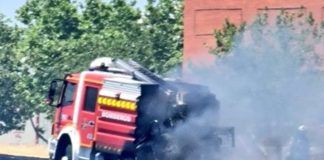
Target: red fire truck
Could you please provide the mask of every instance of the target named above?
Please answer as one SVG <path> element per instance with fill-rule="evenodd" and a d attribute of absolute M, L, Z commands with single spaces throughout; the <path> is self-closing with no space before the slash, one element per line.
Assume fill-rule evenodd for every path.
<path fill-rule="evenodd" d="M 169 81 L 159 77 L 132 60 L 125 61 L 118 59 L 106 58 L 95 59 L 90 66 L 89 70 L 78 73 L 68 74 L 62 79 L 56 79 L 52 81 L 49 90 L 47 100 L 49 105 L 55 106 L 55 115 L 54 122 L 52 126 L 52 136 L 49 142 L 49 151 L 50 159 L 61 160 L 61 159 L 74 160 L 82 159 L 86 160 L 103 159 L 115 160 L 138 159 L 143 160 L 166 159 L 184 159 L 183 152 L 189 149 L 182 146 L 178 151 L 180 152 L 173 154 L 175 148 L 170 150 L 170 146 L 174 145 L 171 132 L 179 124 L 185 122 L 188 117 L 199 116 L 207 108 L 217 112 L 218 104 L 213 94 L 209 92 L 206 87 L 175 81 Z M 210 131 L 206 137 L 211 138 L 216 151 L 223 145 L 225 141 L 230 141 L 234 146 L 234 130 L 232 127 L 214 128 L 215 125 L 204 124 L 203 128 L 208 128 Z"/>

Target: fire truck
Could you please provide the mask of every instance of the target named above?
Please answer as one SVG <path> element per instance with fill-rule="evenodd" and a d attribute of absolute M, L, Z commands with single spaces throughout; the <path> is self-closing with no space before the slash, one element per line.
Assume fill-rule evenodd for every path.
<path fill-rule="evenodd" d="M 191 117 L 199 117 L 207 109 L 217 112 L 219 108 L 218 103 L 215 97 L 206 87 L 182 82 L 175 80 L 166 80 L 148 70 L 136 62 L 131 60 L 112 59 L 108 57 L 95 59 L 91 64 L 88 70 L 78 73 L 67 74 L 63 79 L 55 79 L 51 82 L 48 93 L 47 102 L 50 106 L 55 106 L 55 111 L 54 122 L 52 126 L 52 135 L 49 141 L 49 153 L 50 159 L 61 160 L 93 160 L 97 159 L 120 160 L 159 160 L 184 159 L 185 151 L 189 151 L 189 148 L 193 149 L 192 144 L 177 146 L 171 132 L 184 123 Z M 215 148 L 215 152 L 228 141 L 232 147 L 234 144 L 234 129 L 231 127 L 215 127 L 216 120 L 207 124 L 202 124 L 201 128 L 208 129 L 208 134 L 204 137 L 209 138 Z"/>

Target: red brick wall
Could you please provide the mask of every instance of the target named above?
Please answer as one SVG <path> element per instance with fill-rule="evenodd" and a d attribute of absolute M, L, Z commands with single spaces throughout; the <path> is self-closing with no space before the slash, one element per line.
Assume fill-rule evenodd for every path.
<path fill-rule="evenodd" d="M 211 61 L 212 57 L 208 53 L 209 48 L 215 46 L 215 40 L 213 34 L 214 29 L 218 29 L 222 27 L 224 20 L 228 19 L 235 24 L 239 24 L 243 22 L 251 22 L 255 18 L 256 14 L 263 11 L 267 8 L 270 15 L 275 15 L 281 12 L 279 11 L 283 9 L 289 12 L 299 12 L 301 9 L 306 12 L 312 12 L 315 19 L 318 20 L 324 21 L 324 0 L 185 0 L 184 21 L 184 57 L 185 63 L 190 62 L 205 64 L 206 61 Z"/>

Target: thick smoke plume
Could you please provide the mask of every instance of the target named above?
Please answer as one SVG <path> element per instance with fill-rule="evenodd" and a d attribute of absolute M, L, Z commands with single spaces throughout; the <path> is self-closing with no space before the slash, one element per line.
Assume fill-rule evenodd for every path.
<path fill-rule="evenodd" d="M 188 159 L 197 159 L 196 154 L 208 155 L 204 159 L 216 159 L 221 155 L 223 160 L 303 160 L 310 156 L 320 159 L 324 158 L 319 156 L 324 149 L 324 140 L 318 136 L 324 134 L 324 78 L 321 52 L 324 52 L 321 48 L 324 45 L 321 30 L 309 23 L 295 24 L 282 22 L 275 25 L 267 25 L 256 23 L 248 26 L 244 32 L 236 36 L 236 40 L 233 47 L 229 53 L 221 57 L 216 57 L 216 62 L 207 68 L 192 67 L 186 77 L 186 81 L 207 85 L 217 97 L 220 102 L 220 110 L 218 114 L 206 112 L 205 116 L 193 118 L 175 130 L 174 136 L 184 141 L 189 141 L 200 146 L 197 151 L 185 154 L 193 154 Z M 218 118 L 221 126 L 234 126 L 236 130 L 236 147 L 225 153 L 212 152 L 210 141 L 198 137 L 209 129 L 194 128 L 196 123 L 215 124 Z"/>

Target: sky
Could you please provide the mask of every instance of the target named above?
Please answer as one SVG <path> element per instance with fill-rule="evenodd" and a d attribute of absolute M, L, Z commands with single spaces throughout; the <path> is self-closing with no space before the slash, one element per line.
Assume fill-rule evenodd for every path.
<path fill-rule="evenodd" d="M 17 22 L 15 20 L 15 15 L 16 15 L 15 11 L 23 5 L 27 0 L 0 0 L 0 13 L 2 13 L 3 14 L 13 22 Z M 138 0 L 138 2 L 137 6 L 142 7 L 143 7 L 146 1 L 147 0 Z"/>
<path fill-rule="evenodd" d="M 0 13 L 4 14 L 5 16 L 13 21 L 14 21 L 15 13 L 16 10 L 24 4 L 27 0 L 1 0 L 0 3 Z"/>

